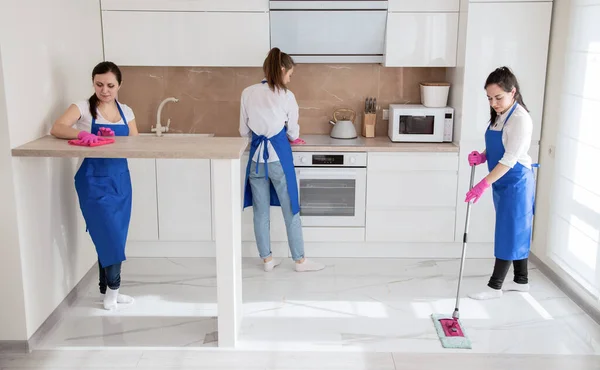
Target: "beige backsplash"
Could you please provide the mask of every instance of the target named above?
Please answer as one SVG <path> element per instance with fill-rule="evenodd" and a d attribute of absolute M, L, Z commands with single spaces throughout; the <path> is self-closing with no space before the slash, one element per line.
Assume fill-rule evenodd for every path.
<path fill-rule="evenodd" d="M 123 85 L 119 93 L 119 100 L 133 108 L 140 132 L 150 132 L 151 126 L 155 125 L 158 105 L 165 98 L 173 96 L 179 99 L 179 103 L 168 103 L 162 111 L 162 124 L 171 119 L 170 132 L 201 133 L 213 133 L 218 136 L 237 136 L 239 124 L 239 103 L 242 90 L 249 85 L 259 82 L 263 78 L 262 68 L 204 67 L 122 67 Z M 356 128 L 360 130 L 365 97 L 376 97 L 378 104 L 376 132 L 377 136 L 385 136 L 387 132 L 387 121 L 383 121 L 381 110 L 391 103 L 416 103 L 420 102 L 419 81 L 445 81 L 446 68 L 387 68 L 377 64 L 300 64 L 295 69 L 289 88 L 295 95 L 300 107 L 300 134 L 322 134 L 330 132 L 331 126 L 328 122 L 335 108 L 353 108 L 357 113 Z"/>

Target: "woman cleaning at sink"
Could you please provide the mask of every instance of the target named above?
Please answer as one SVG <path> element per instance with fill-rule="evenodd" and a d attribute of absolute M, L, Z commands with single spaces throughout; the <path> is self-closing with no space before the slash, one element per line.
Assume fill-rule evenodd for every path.
<path fill-rule="evenodd" d="M 490 173 L 467 193 L 466 202 L 477 201 L 488 187 L 492 187 L 494 205 L 496 212 L 495 239 L 494 243 L 495 265 L 486 290 L 469 296 L 474 299 L 488 299 L 501 297 L 504 290 L 529 291 L 527 264 L 529 254 L 533 220 L 535 183 L 532 167 L 532 160 L 528 153 L 533 129 L 532 120 L 524 103 L 516 77 L 507 67 L 501 67 L 491 73 L 487 79 L 485 86 L 490 106 L 491 118 L 485 134 L 486 149 L 481 153 L 474 151 L 467 157 L 471 166 L 486 163 Z M 502 287 L 511 264 L 514 268 L 514 281 Z"/>
<path fill-rule="evenodd" d="M 127 160 L 123 158 L 85 158 L 75 176 L 75 186 L 79 199 L 80 207 L 92 240 L 96 248 L 99 264 L 99 287 L 105 309 L 114 311 L 120 303 L 133 303 L 133 298 L 119 293 L 121 278 L 121 265 L 125 258 L 125 247 L 130 220 L 132 203 L 132 189 Z M 138 134 L 133 111 L 127 106 L 116 100 L 117 93 L 121 86 L 122 79 L 121 70 L 112 62 L 101 62 L 93 69 L 92 78 L 95 93 L 87 100 L 72 104 L 54 124 L 50 134 L 62 139 L 80 139 L 84 144 L 98 142 L 104 136 L 132 136 Z"/>
<path fill-rule="evenodd" d="M 270 246 L 270 206 L 281 206 L 286 227 L 289 246 L 297 273 L 322 270 L 325 266 L 305 258 L 303 235 L 301 225 L 297 183 L 290 142 L 298 142 L 299 134 L 299 108 L 294 95 L 287 87 L 294 69 L 294 61 L 289 55 L 282 52 L 277 48 L 272 48 L 263 64 L 264 78 L 260 83 L 247 87 L 241 94 L 240 132 L 241 136 L 251 136 L 250 155 L 246 170 L 244 208 L 252 205 L 254 214 L 254 230 L 260 257 L 263 262 L 263 270 L 269 272 L 282 261 L 273 259 Z"/>

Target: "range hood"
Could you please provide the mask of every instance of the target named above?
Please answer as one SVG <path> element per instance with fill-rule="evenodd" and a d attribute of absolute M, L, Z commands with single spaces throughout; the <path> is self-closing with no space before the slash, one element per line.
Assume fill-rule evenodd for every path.
<path fill-rule="evenodd" d="M 364 0 L 332 0 L 328 1 L 308 0 L 270 0 L 270 35 L 271 47 L 278 47 L 284 52 L 290 54 L 297 63 L 382 63 L 385 49 L 385 36 L 388 2 L 384 1 Z"/>

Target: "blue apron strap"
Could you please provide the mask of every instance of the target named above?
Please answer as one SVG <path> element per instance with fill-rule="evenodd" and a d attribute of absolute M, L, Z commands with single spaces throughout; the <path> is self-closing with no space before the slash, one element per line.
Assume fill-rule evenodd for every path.
<path fill-rule="evenodd" d="M 117 100 L 115 100 L 119 113 L 125 125 L 129 124 L 128 123 L 122 110 L 120 106 L 120 105 Z"/>

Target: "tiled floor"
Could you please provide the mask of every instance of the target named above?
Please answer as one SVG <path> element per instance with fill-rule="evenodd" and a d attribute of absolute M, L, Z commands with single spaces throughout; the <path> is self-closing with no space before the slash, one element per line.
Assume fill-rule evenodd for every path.
<path fill-rule="evenodd" d="M 171 370 L 216 370 L 353 370 L 420 370 L 424 369 L 463 370 L 584 370 L 600 369 L 600 363 L 597 356 L 555 355 L 461 354 L 430 354 L 335 352 L 246 352 L 177 350 L 139 351 L 125 350 L 79 351 L 59 350 L 57 351 L 35 351 L 30 354 L 0 354 L 0 370 L 7 370 L 126 370 L 136 369 Z"/>
<path fill-rule="evenodd" d="M 508 293 L 499 300 L 477 301 L 466 298 L 461 301 L 462 321 L 473 344 L 473 350 L 451 350 L 442 348 L 430 318 L 432 312 L 451 314 L 453 309 L 459 261 L 453 260 L 369 259 L 322 259 L 328 269 L 315 273 L 297 273 L 292 270 L 292 262 L 288 260 L 270 273 L 263 272 L 257 259 L 246 259 L 243 266 L 244 315 L 239 350 L 257 358 L 274 359 L 301 358 L 300 351 L 311 351 L 313 356 L 325 356 L 339 369 L 368 368 L 380 369 L 394 368 L 391 352 L 402 358 L 423 354 L 441 366 L 446 354 L 463 353 L 457 359 L 474 359 L 473 366 L 484 357 L 471 354 L 503 354 L 496 359 L 520 361 L 518 354 L 553 355 L 600 355 L 600 328 L 532 265 L 530 271 L 531 293 Z M 133 349 L 131 364 L 143 368 L 160 365 L 162 355 L 167 363 L 177 362 L 183 368 L 196 366 L 202 353 L 212 356 L 226 352 L 216 351 L 216 297 L 214 260 L 210 259 L 131 259 L 124 264 L 122 292 L 135 296 L 136 304 L 111 312 L 103 310 L 97 294 L 97 280 L 89 281 L 89 289 L 39 344 L 39 350 L 76 349 L 75 353 L 92 349 L 113 349 L 124 355 Z M 467 260 L 463 289 L 465 293 L 484 288 L 492 268 L 493 260 Z M 174 347 L 188 347 L 186 354 L 178 357 L 173 354 Z M 294 365 L 290 362 L 280 368 L 317 368 L 312 365 Z M 259 362 L 256 368 L 276 368 L 272 363 Z M 364 358 L 373 361 L 373 366 L 360 367 Z M 600 357 L 593 356 L 591 361 L 600 367 Z M 226 361 L 238 361 L 238 351 L 234 360 L 225 355 Z M 11 366 L 0 361 L 0 369 Z M 589 361 L 575 356 L 574 361 Z M 157 348 L 169 350 L 155 352 Z"/>

